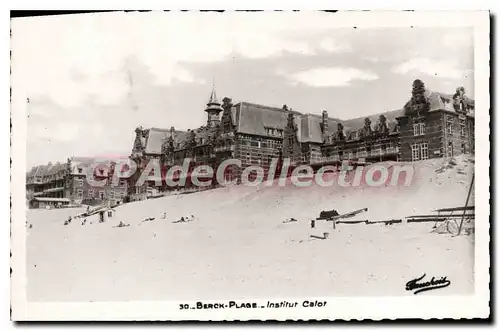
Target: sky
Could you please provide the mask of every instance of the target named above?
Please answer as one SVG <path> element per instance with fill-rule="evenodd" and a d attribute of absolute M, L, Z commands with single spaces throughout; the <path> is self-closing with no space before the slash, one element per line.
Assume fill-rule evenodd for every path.
<path fill-rule="evenodd" d="M 458 86 L 464 86 L 468 96 L 474 99 L 474 46 L 472 29 L 457 27 L 387 27 L 383 28 L 337 27 L 330 13 L 245 13 L 106 13 L 20 18 L 12 19 L 12 73 L 29 99 L 27 106 L 27 166 L 66 160 L 69 156 L 130 155 L 137 126 L 183 129 L 191 129 L 206 124 L 205 106 L 214 83 L 219 99 L 230 96 L 234 102 L 245 101 L 279 107 L 285 104 L 299 112 L 320 114 L 325 108 L 331 117 L 348 119 L 402 108 L 410 96 L 413 79 L 422 79 L 429 90 L 452 94 Z"/>

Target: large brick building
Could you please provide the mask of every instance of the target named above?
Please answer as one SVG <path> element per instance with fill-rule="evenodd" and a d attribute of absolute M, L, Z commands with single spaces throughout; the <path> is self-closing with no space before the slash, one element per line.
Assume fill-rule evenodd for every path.
<path fill-rule="evenodd" d="M 138 164 L 138 170 L 132 179 L 129 192 L 134 199 L 142 199 L 155 190 L 167 189 L 155 187 L 153 179 L 137 188 L 135 182 L 151 159 L 156 159 L 162 166 L 162 177 L 173 165 L 182 165 L 186 157 L 191 160 L 190 169 L 198 165 L 210 165 L 214 170 L 223 160 L 236 159 L 241 160 L 241 168 L 234 166 L 227 167 L 226 179 L 240 178 L 242 169 L 254 165 L 261 166 L 267 174 L 272 158 L 289 158 L 292 165 L 307 164 L 316 167 L 327 164 L 338 164 L 347 160 L 354 164 L 377 162 L 387 160 L 416 161 L 434 157 L 451 156 L 463 153 L 474 153 L 474 102 L 465 96 L 463 88 L 459 88 L 453 96 L 426 90 L 421 81 L 416 80 L 413 85 L 412 96 L 404 108 L 370 116 L 344 120 L 329 117 L 326 109 L 319 115 L 299 112 L 285 106 L 278 108 L 243 102 L 233 104 L 231 98 L 224 98 L 220 104 L 214 88 L 205 109 L 208 124 L 197 129 L 185 131 L 155 128 L 145 129 L 141 127 L 137 128 L 131 158 Z"/>
<path fill-rule="evenodd" d="M 66 163 L 60 163 L 35 166 L 26 174 L 26 191 L 29 207 L 34 208 L 43 208 L 47 206 L 60 206 L 86 204 L 92 205 L 105 203 L 118 204 L 123 202 L 127 196 L 128 188 L 128 182 L 127 178 L 121 178 L 117 185 L 112 185 L 112 179 L 114 172 L 114 160 L 98 160 L 94 158 L 82 157 L 73 157 L 68 159 Z M 92 174 L 92 181 L 87 180 L 89 170 Z M 102 181 L 102 185 L 97 183 Z"/>

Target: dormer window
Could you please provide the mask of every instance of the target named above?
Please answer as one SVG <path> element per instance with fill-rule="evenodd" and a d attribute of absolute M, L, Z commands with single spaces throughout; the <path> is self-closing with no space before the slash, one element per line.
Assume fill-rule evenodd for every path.
<path fill-rule="evenodd" d="M 276 137 L 281 137 L 282 135 L 283 130 L 277 129 L 278 128 L 269 127 L 265 127 L 266 135 Z"/>

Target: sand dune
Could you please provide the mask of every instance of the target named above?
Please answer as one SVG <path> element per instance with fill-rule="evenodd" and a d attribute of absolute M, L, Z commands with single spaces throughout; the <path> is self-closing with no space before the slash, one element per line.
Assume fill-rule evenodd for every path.
<path fill-rule="evenodd" d="M 127 204 L 118 207 L 112 220 L 105 223 L 89 218 L 85 227 L 76 221 L 67 226 L 62 225 L 68 216 L 80 213 L 83 209 L 28 210 L 28 222 L 34 226 L 28 230 L 27 249 L 28 301 L 100 301 L 253 298 L 261 297 L 413 295 L 405 290 L 406 282 L 425 273 L 437 277 L 447 276 L 452 285 L 429 295 L 473 292 L 473 236 L 452 237 L 429 232 L 433 224 L 355 225 L 339 225 L 334 232 L 331 222 L 317 221 L 317 229 L 310 229 L 309 223 L 320 211 L 334 208 L 341 213 L 367 207 L 368 211 L 352 219 L 384 220 L 429 212 L 438 208 L 464 205 L 474 165 L 472 157 L 460 156 L 453 167 L 440 169 L 448 161 L 437 159 L 414 163 L 417 170 L 414 184 L 408 187 L 318 187 L 300 188 L 293 186 L 253 187 L 237 186 L 184 195 L 172 196 Z M 175 219 L 192 214 L 196 216 L 193 222 L 174 224 Z M 309 235 L 330 232 L 329 240 L 311 240 Z M 120 221 L 130 223 L 131 227 L 113 228 Z M 299 222 L 282 223 L 292 216 Z M 154 221 L 140 223 L 146 217 L 155 217 Z M 167 219 L 159 218 L 166 211 Z"/>

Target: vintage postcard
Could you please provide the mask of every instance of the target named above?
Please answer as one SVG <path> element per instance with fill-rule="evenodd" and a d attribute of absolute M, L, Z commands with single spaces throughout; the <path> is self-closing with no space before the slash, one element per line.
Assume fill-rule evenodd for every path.
<path fill-rule="evenodd" d="M 490 315 L 489 96 L 489 12 L 321 12 L 169 12 L 112 12 L 11 18 L 12 216 L 12 319 L 17 321 L 118 320 L 212 321 L 233 320 L 370 320 L 412 318 L 486 318 Z"/>

